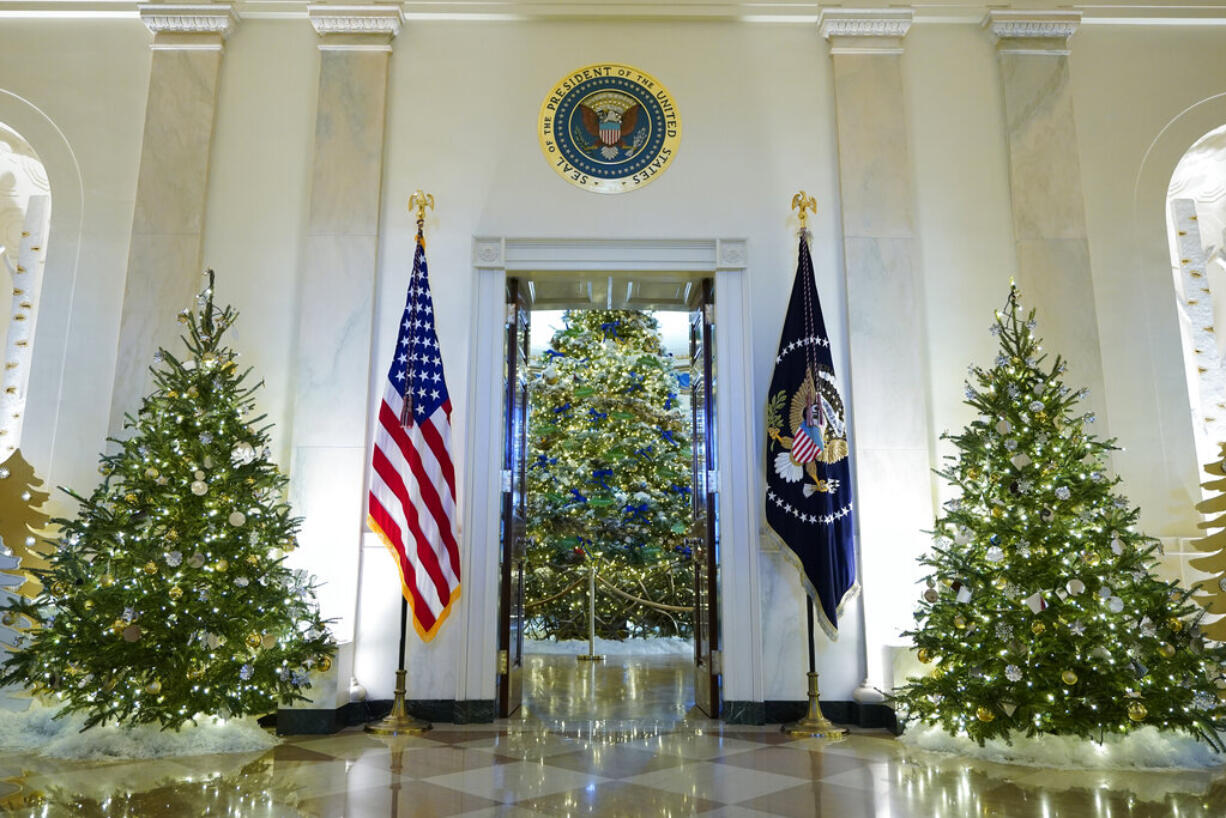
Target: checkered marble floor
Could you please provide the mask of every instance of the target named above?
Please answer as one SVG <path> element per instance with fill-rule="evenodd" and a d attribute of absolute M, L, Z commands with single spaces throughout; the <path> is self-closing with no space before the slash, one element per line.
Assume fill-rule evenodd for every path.
<path fill-rule="evenodd" d="M 0 792 L 0 804 L 20 816 L 372 816 L 452 817 L 629 816 L 705 815 L 714 818 L 759 818 L 766 816 L 898 817 L 1010 816 L 1053 817 L 1226 816 L 1226 777 L 1221 773 L 1067 773 L 976 762 L 908 750 L 885 732 L 855 732 L 841 742 L 786 738 L 776 726 L 676 725 L 663 729 L 625 723 L 589 722 L 565 727 L 501 721 L 490 725 L 438 725 L 424 736 L 382 740 L 355 729 L 334 736 L 293 738 L 263 754 L 206 756 L 131 762 L 70 762 L 0 755 L 0 771 L 10 792 Z"/>

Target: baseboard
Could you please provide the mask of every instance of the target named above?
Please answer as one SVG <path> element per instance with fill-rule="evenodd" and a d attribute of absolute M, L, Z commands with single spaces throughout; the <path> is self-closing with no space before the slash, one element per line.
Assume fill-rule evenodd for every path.
<path fill-rule="evenodd" d="M 271 720 L 276 725 L 278 735 L 331 734 L 343 728 L 381 719 L 390 712 L 393 700 L 370 700 L 362 702 L 352 702 L 336 709 L 280 709 Z M 494 720 L 495 700 L 473 700 L 459 701 L 448 699 L 406 700 L 406 708 L 411 716 L 434 723 L 488 723 Z"/>
<path fill-rule="evenodd" d="M 726 724 L 780 724 L 798 720 L 807 713 L 808 701 L 768 700 L 764 702 L 736 701 L 725 701 L 721 715 Z M 895 713 L 892 708 L 880 703 L 864 704 L 849 700 L 821 700 L 820 705 L 824 715 L 836 724 L 848 724 L 868 728 L 887 728 L 896 734 L 900 732 Z"/>

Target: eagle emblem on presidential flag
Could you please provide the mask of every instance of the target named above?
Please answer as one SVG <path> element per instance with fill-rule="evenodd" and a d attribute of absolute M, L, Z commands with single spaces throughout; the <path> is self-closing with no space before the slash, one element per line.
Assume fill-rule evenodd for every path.
<path fill-rule="evenodd" d="M 768 434 L 773 448 L 778 448 L 773 460 L 774 470 L 779 477 L 791 483 L 807 479 L 803 488 L 804 495 L 809 496 L 816 492 L 831 492 L 838 489 L 839 480 L 819 477 L 817 462 L 832 464 L 845 459 L 848 453 L 844 408 L 832 373 L 806 368 L 802 381 L 790 395 L 787 390 L 778 391 L 768 402 L 767 413 Z"/>

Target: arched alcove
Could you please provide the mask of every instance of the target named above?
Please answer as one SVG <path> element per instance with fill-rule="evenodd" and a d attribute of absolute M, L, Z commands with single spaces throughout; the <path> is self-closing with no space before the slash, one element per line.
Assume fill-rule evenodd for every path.
<path fill-rule="evenodd" d="M 16 131 L 0 121 L 0 294 L 10 294 L 8 309 L 0 311 L 0 342 L 4 348 L 3 369 L 0 378 L 0 460 L 19 448 L 25 419 L 33 351 L 51 218 L 51 190 L 45 167 L 32 146 Z"/>

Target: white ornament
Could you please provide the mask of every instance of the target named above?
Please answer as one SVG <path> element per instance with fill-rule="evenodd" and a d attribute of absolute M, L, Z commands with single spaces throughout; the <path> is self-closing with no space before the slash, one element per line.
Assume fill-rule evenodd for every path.
<path fill-rule="evenodd" d="M 1032 462 L 1031 458 L 1024 453 L 1018 453 L 1011 458 L 1011 463 L 1017 468 L 1021 469 L 1028 465 Z"/>
<path fill-rule="evenodd" d="M 1003 549 L 998 546 L 992 546 L 986 550 L 985 558 L 990 562 L 996 563 L 1002 561 L 1005 555 Z"/>
<path fill-rule="evenodd" d="M 1079 579 L 1072 579 L 1067 584 L 1067 589 L 1070 594 L 1074 595 L 1078 595 L 1085 591 L 1085 583 Z"/>
<path fill-rule="evenodd" d="M 1106 607 L 1113 613 L 1121 613 L 1124 607 L 1124 603 L 1122 599 L 1116 596 L 1111 596 L 1106 603 Z"/>
<path fill-rule="evenodd" d="M 1021 670 L 1015 665 L 1008 665 L 1005 670 L 1005 677 L 1011 682 L 1015 682 L 1020 681 L 1023 675 Z"/>
<path fill-rule="evenodd" d="M 1036 614 L 1047 608 L 1047 604 L 1041 592 L 1036 592 L 1024 600 L 1025 604 Z"/>
<path fill-rule="evenodd" d="M 997 432 L 1002 435 L 1008 434 L 1012 430 L 1011 424 L 1007 421 L 1002 419 L 996 423 L 995 427 Z"/>
<path fill-rule="evenodd" d="M 955 544 L 964 545 L 969 543 L 971 538 L 970 533 L 967 529 L 960 529 L 955 533 L 954 540 Z"/>
<path fill-rule="evenodd" d="M 235 527 L 240 527 L 244 525 L 246 521 L 246 517 L 241 511 L 235 511 L 229 515 L 228 520 L 229 524 Z"/>
<path fill-rule="evenodd" d="M 196 470 L 193 475 L 196 480 L 200 481 L 205 479 L 206 475 L 204 471 L 200 470 Z"/>
<path fill-rule="evenodd" d="M 1124 542 L 1119 537 L 1115 537 L 1111 542 L 1111 548 L 1114 554 L 1121 555 L 1124 549 Z"/>
<path fill-rule="evenodd" d="M 194 495 L 201 496 L 205 495 L 208 490 L 207 484 L 202 481 L 198 480 L 191 484 L 190 489 Z"/>
<path fill-rule="evenodd" d="M 251 444 L 245 442 L 241 442 L 234 447 L 231 454 L 232 463 L 236 466 L 242 466 L 252 463 L 256 457 L 256 452 L 254 448 Z"/>

